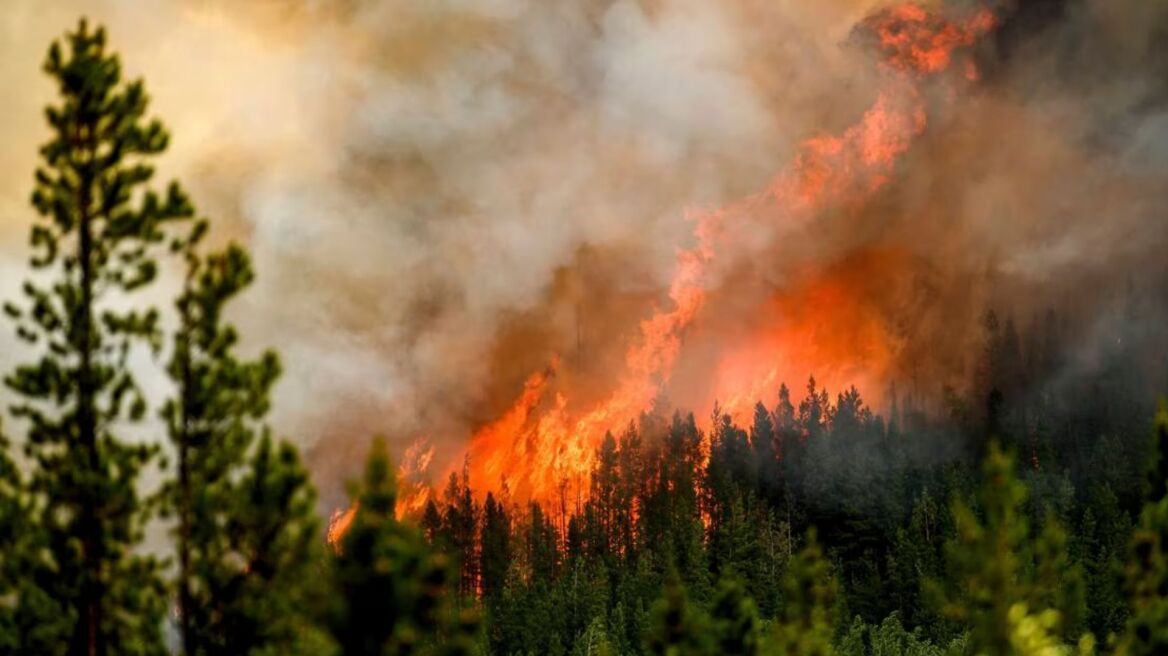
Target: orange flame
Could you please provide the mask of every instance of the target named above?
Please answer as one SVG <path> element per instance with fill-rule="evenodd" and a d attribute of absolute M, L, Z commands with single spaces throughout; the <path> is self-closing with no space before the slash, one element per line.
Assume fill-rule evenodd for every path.
<path fill-rule="evenodd" d="M 996 27 L 998 20 L 994 13 L 984 8 L 976 12 L 966 21 L 959 23 L 948 22 L 941 16 L 930 13 L 914 2 L 890 8 L 863 22 L 877 37 L 884 56 L 883 63 L 899 71 L 908 73 L 929 74 L 942 72 L 950 66 L 954 52 L 960 48 L 972 46 L 979 37 Z"/>
<path fill-rule="evenodd" d="M 341 548 L 341 540 L 350 527 L 359 507 L 360 506 L 355 500 L 349 508 L 343 510 L 339 509 L 335 509 L 331 515 L 328 524 L 326 535 L 327 543 L 335 550 L 339 553 Z"/>
<path fill-rule="evenodd" d="M 398 471 L 398 498 L 396 506 L 397 517 L 415 516 L 421 513 L 433 494 L 429 479 L 429 469 L 434 457 L 435 449 L 426 437 L 420 437 L 407 448 Z"/>
<path fill-rule="evenodd" d="M 749 328 L 727 349 L 712 371 L 711 388 L 717 391 L 720 410 L 739 421 L 749 421 L 756 401 L 773 398 L 781 382 L 800 386 L 812 372 L 821 390 L 841 391 L 844 385 L 856 385 L 868 391 L 881 387 L 880 375 L 891 370 L 899 339 L 884 321 L 874 299 L 880 297 L 873 290 L 905 283 L 904 272 L 912 270 L 903 254 L 888 249 L 859 253 L 824 270 L 798 274 L 781 293 L 773 295 L 755 311 L 758 327 Z"/>

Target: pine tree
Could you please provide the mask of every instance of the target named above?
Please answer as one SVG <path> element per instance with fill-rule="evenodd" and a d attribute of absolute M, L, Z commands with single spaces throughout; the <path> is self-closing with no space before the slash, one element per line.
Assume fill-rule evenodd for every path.
<path fill-rule="evenodd" d="M 944 591 L 935 585 L 930 586 L 935 597 L 942 600 L 941 607 L 945 615 L 971 628 L 971 643 L 974 653 L 1009 654 L 1010 643 L 1009 616 L 1011 607 L 1024 602 L 1026 595 L 1020 578 L 1027 559 L 1028 526 L 1022 508 L 1027 494 L 1025 486 L 1014 477 L 1012 459 L 995 444 L 991 443 L 989 453 L 983 466 L 983 485 L 978 500 L 985 517 L 983 524 L 969 505 L 959 500 L 954 502 L 953 509 L 957 535 L 944 546 L 949 589 Z"/>
<path fill-rule="evenodd" d="M 741 497 L 744 492 L 754 487 L 754 457 L 746 433 L 733 424 L 730 416 L 722 412 L 716 404 L 711 419 L 709 458 L 705 468 L 704 485 L 703 512 L 709 517 L 710 529 L 716 535 L 726 520 L 733 500 Z"/>
<path fill-rule="evenodd" d="M 785 502 L 784 517 L 789 529 L 795 525 L 796 502 L 803 498 L 803 485 L 806 462 L 806 444 L 799 425 L 796 410 L 791 400 L 789 389 L 785 383 L 780 385 L 779 400 L 774 412 L 776 433 L 781 461 L 780 468 L 782 475 L 782 495 Z"/>
<path fill-rule="evenodd" d="M 477 550 L 477 532 L 480 510 L 471 490 L 469 478 L 469 462 L 464 462 L 461 474 L 451 473 L 444 495 L 441 533 L 444 539 L 443 546 L 453 550 L 460 573 L 459 582 L 459 591 L 461 595 L 469 596 L 478 593 L 480 561 Z"/>
<path fill-rule="evenodd" d="M 870 649 L 873 656 L 891 656 L 895 655 L 912 656 L 942 656 L 947 653 L 954 654 L 962 652 L 955 644 L 948 650 L 934 645 L 925 639 L 921 627 L 911 632 L 906 630 L 902 624 L 899 614 L 894 612 L 882 621 L 880 625 L 871 627 L 869 634 Z"/>
<path fill-rule="evenodd" d="M 428 543 L 432 546 L 436 545 L 441 533 L 442 525 L 442 517 L 437 505 L 433 498 L 429 498 L 425 505 L 421 521 L 421 526 L 424 535 Z"/>
<path fill-rule="evenodd" d="M 639 515 L 643 498 L 644 474 L 644 455 L 640 435 L 634 423 L 630 423 L 620 438 L 617 468 L 619 472 L 614 508 L 614 518 L 617 549 L 626 563 L 634 561 L 637 556 L 637 540 L 639 536 L 637 530 L 636 519 Z"/>
<path fill-rule="evenodd" d="M 810 530 L 804 547 L 792 558 L 782 582 L 783 598 L 782 610 L 767 641 L 766 653 L 779 655 L 796 654 L 803 656 L 829 656 L 832 652 L 831 639 L 834 626 L 836 606 L 838 599 L 838 586 L 831 574 L 830 565 L 824 556 L 817 540 L 815 530 Z"/>
<path fill-rule="evenodd" d="M 710 636 L 707 628 L 708 620 L 702 612 L 690 602 L 681 583 L 673 575 L 666 584 L 662 595 L 653 606 L 651 611 L 650 628 L 645 637 L 644 649 L 646 653 L 658 656 L 699 656 L 712 653 L 709 644 Z"/>
<path fill-rule="evenodd" d="M 506 508 L 500 503 L 496 501 L 492 493 L 488 493 L 484 505 L 480 555 L 481 559 L 482 594 L 485 599 L 492 600 L 496 595 L 501 594 L 507 577 L 512 556 L 511 549 L 511 531 L 510 520 Z"/>
<path fill-rule="evenodd" d="M 806 396 L 799 404 L 798 421 L 804 432 L 806 442 L 815 443 L 827 430 L 828 417 L 830 410 L 829 398 L 826 390 L 817 390 L 816 382 L 813 376 L 809 378 L 806 390 Z"/>
<path fill-rule="evenodd" d="M 325 566 L 320 526 L 315 509 L 315 494 L 295 446 L 285 442 L 277 443 L 265 433 L 243 471 L 242 479 L 221 496 L 224 506 L 219 516 L 212 521 L 222 529 L 220 535 L 197 544 L 192 572 L 193 614 L 200 621 L 192 624 L 192 654 L 264 654 L 311 655 L 329 653 L 330 642 L 317 624 L 326 589 L 321 585 Z"/>
<path fill-rule="evenodd" d="M 640 533 L 657 542 L 651 552 L 656 558 L 659 571 L 676 570 L 691 593 L 699 600 L 708 599 L 709 580 L 704 547 L 704 532 L 698 502 L 701 471 L 701 438 L 692 413 L 683 419 L 680 413 L 675 413 L 664 437 L 662 448 L 649 458 L 647 471 L 657 470 L 649 476 L 654 486 L 642 505 Z"/>
<path fill-rule="evenodd" d="M 589 503 L 595 514 L 595 525 L 594 548 L 605 557 L 613 553 L 616 547 L 616 528 L 618 487 L 620 482 L 617 445 L 615 437 L 607 431 L 597 454 L 597 461 L 591 476 L 591 492 Z"/>
<path fill-rule="evenodd" d="M 888 593 L 899 613 L 899 617 L 911 626 L 929 626 L 932 635 L 936 635 L 943 627 L 933 608 L 923 603 L 921 592 L 922 583 L 942 575 L 941 549 L 944 539 L 942 520 L 942 513 L 928 492 L 924 490 L 913 506 L 907 527 L 897 530 L 889 565 L 891 584 Z"/>
<path fill-rule="evenodd" d="M 982 486 L 976 501 L 984 520 L 966 503 L 958 500 L 952 505 L 957 535 L 945 545 L 947 589 L 931 581 L 929 588 L 944 614 L 970 628 L 970 648 L 977 654 L 1029 653 L 1047 643 L 1058 644 L 1060 633 L 1073 640 L 1080 627 L 1084 610 L 1084 585 L 1080 568 L 1072 563 L 1067 553 L 1065 532 L 1052 517 L 1037 538 L 1032 540 L 1023 508 L 1029 491 L 1015 476 L 1013 458 L 992 441 L 983 467 Z"/>
<path fill-rule="evenodd" d="M 609 636 L 603 617 L 596 617 L 583 633 L 573 649 L 572 656 L 614 656 L 620 653 Z"/>
<path fill-rule="evenodd" d="M 4 599 L 0 604 L 0 652 L 13 653 L 26 639 L 21 633 L 18 614 L 22 606 L 21 586 L 28 579 L 22 572 L 28 564 L 25 558 L 23 539 L 25 533 L 37 529 L 32 524 L 32 516 L 23 499 L 23 483 L 19 472 L 10 455 L 10 444 L 7 438 L 0 433 L 0 599 Z"/>
<path fill-rule="evenodd" d="M 1128 616 L 1127 600 L 1122 588 L 1122 563 L 1132 532 L 1132 522 L 1130 516 L 1119 508 L 1118 499 L 1107 485 L 1095 487 L 1088 492 L 1089 507 L 1084 511 L 1078 538 L 1085 570 L 1088 604 L 1087 626 L 1100 640 L 1109 641 L 1122 632 Z"/>
<path fill-rule="evenodd" d="M 451 602 L 457 587 L 457 573 L 445 554 L 431 552 L 423 538 L 414 528 L 401 523 L 395 517 L 396 483 L 383 440 L 376 440 L 371 451 L 362 484 L 355 492 L 356 511 L 352 522 L 342 538 L 334 569 L 335 608 L 332 616 L 331 629 L 344 656 L 383 656 L 387 654 L 409 654 L 430 651 L 449 654 L 471 653 L 478 622 L 470 610 L 456 613 Z"/>
<path fill-rule="evenodd" d="M 1043 528 L 1034 542 L 1034 564 L 1032 590 L 1028 600 L 1035 609 L 1052 609 L 1058 612 L 1058 618 L 1053 628 L 1060 637 L 1068 643 L 1077 641 L 1083 632 L 1087 613 L 1086 582 L 1082 567 L 1072 560 L 1068 548 L 1068 534 L 1059 521 L 1051 514 L 1044 521 Z"/>
<path fill-rule="evenodd" d="M 61 102 L 45 110 L 53 137 L 42 148 L 32 203 L 42 218 L 31 230 L 32 266 L 48 281 L 24 283 L 27 305 L 6 304 L 5 311 L 16 321 L 18 336 L 42 349 L 38 360 L 18 367 L 5 383 L 23 399 L 12 407 L 13 415 L 29 423 L 27 450 L 34 464 L 29 485 L 38 503 L 56 576 L 47 583 L 46 595 L 63 606 L 73 625 L 67 642 L 69 653 L 90 655 L 160 653 L 163 599 L 157 562 L 133 553 L 146 512 L 136 490 L 138 473 L 156 453 L 156 448 L 124 442 L 115 434 L 115 426 L 144 417 L 147 408 L 126 362 L 132 348 L 158 345 L 157 309 L 125 309 L 127 299 L 154 280 L 157 271 L 150 248 L 164 239 L 164 224 L 188 218 L 193 210 L 175 182 L 161 195 L 147 188 L 154 171 L 148 160 L 165 150 L 169 138 L 161 123 L 144 119 L 148 101 L 141 81 L 122 83 L 120 60 L 107 50 L 105 31 L 81 21 L 76 30 L 51 46 L 43 69 L 56 80 Z"/>
<path fill-rule="evenodd" d="M 524 558 L 530 579 L 534 582 L 549 582 L 557 576 L 560 564 L 560 556 L 558 548 L 560 537 L 553 523 L 547 518 L 539 504 L 532 502 L 529 507 L 529 515 L 524 538 Z"/>
<path fill-rule="evenodd" d="M 294 448 L 288 444 L 274 445 L 261 423 L 269 407 L 270 390 L 281 371 L 276 353 L 267 350 L 254 360 L 240 359 L 234 351 L 239 337 L 234 327 L 222 321 L 225 306 L 255 278 L 246 251 L 232 243 L 221 251 L 204 253 L 200 247 L 209 224 L 199 219 L 185 238 L 173 240 L 173 248 L 183 254 L 187 267 L 183 289 L 176 303 L 179 318 L 168 372 L 175 383 L 176 395 L 166 403 L 162 413 L 178 458 L 178 478 L 163 491 L 168 505 L 178 517 L 175 533 L 179 569 L 177 581 L 181 637 L 185 654 L 248 653 L 270 647 L 287 651 L 302 627 L 310 624 L 299 609 L 306 606 L 309 584 L 320 579 L 309 570 L 321 560 L 311 485 Z M 257 434 L 264 434 L 257 451 L 255 443 Z"/>
<path fill-rule="evenodd" d="M 1155 422 L 1154 440 L 1148 465 L 1148 477 L 1146 487 L 1147 501 L 1140 515 L 1139 523 L 1133 536 L 1131 550 L 1125 573 L 1131 606 L 1131 614 L 1119 652 L 1129 656 L 1148 656 L 1168 652 L 1168 407 L 1162 403 Z"/>
<path fill-rule="evenodd" d="M 753 600 L 738 581 L 728 578 L 720 582 L 715 596 L 711 613 L 711 628 L 717 654 L 758 655 L 760 647 L 760 628 L 758 611 Z"/>
<path fill-rule="evenodd" d="M 778 451 L 776 447 L 778 439 L 772 415 L 761 402 L 756 404 L 753 422 L 750 432 L 750 442 L 757 469 L 758 489 L 763 498 L 776 504 L 781 498 L 782 480 Z"/>

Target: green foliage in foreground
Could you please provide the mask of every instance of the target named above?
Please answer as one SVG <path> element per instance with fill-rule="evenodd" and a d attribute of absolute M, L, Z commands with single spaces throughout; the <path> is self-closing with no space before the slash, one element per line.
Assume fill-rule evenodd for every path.
<path fill-rule="evenodd" d="M 1132 541 L 1131 552 L 1125 571 L 1128 591 L 1132 602 L 1132 613 L 1120 649 L 1123 654 L 1146 656 L 1168 653 L 1168 409 L 1162 403 L 1157 416 L 1147 484 L 1148 503 L 1143 508 Z"/>
<path fill-rule="evenodd" d="M 35 549 L 21 556 L 27 576 L 18 587 L 20 611 L 44 613 L 21 641 L 44 641 L 44 653 L 129 654 L 163 653 L 162 622 L 165 605 L 160 563 L 135 551 L 151 508 L 143 503 L 138 488 L 138 474 L 153 461 L 157 449 L 125 438 L 126 425 L 143 419 L 147 408 L 127 361 L 133 351 L 158 347 L 158 310 L 142 300 L 140 292 L 154 281 L 158 266 L 155 252 L 169 225 L 190 218 L 191 205 L 176 183 L 160 193 L 150 187 L 154 158 L 166 148 L 169 137 L 160 123 L 146 118 L 148 99 L 141 81 L 123 82 L 119 59 L 107 49 L 105 31 L 81 21 L 78 28 L 50 46 L 43 68 L 56 84 L 59 100 L 45 110 L 51 136 L 41 149 L 31 201 L 39 216 L 30 233 L 33 275 L 23 285 L 24 303 L 5 303 L 5 309 L 34 358 L 11 372 L 4 381 L 15 397 L 10 413 L 28 428 L 23 441 L 30 466 L 24 500 L 37 522 L 23 524 Z"/>
<path fill-rule="evenodd" d="M 447 557 L 431 551 L 416 528 L 397 521 L 395 514 L 397 488 L 384 443 L 378 439 L 369 457 L 363 482 L 355 494 L 356 512 L 340 543 L 334 567 L 335 607 L 331 615 L 330 628 L 344 656 L 377 656 L 387 654 L 474 654 L 478 618 L 473 610 L 460 611 L 452 604 L 456 573 Z"/>

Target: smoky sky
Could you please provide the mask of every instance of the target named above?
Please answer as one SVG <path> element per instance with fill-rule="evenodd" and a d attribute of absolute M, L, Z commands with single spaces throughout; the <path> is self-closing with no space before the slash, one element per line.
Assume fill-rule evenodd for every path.
<path fill-rule="evenodd" d="M 174 134 L 158 176 L 181 178 L 220 237 L 248 244 L 260 277 L 232 310 L 250 352 L 268 345 L 281 351 L 286 372 L 275 393 L 275 430 L 302 445 L 327 497 L 356 472 L 369 435 L 384 433 L 399 450 L 421 435 L 450 452 L 515 397 L 525 376 L 559 355 L 566 383 L 585 397 L 603 395 L 640 320 L 664 301 L 676 251 L 693 240 L 686 209 L 717 206 L 762 189 L 807 137 L 837 132 L 861 116 L 881 85 L 874 54 L 853 34 L 856 24 L 888 1 L 864 0 L 809 2 L 669 0 L 449 0 L 429 2 L 101 1 L 51 3 L 10 0 L 0 13 L 5 101 L 0 107 L 0 217 L 2 290 L 11 298 L 25 269 L 29 190 L 37 145 L 48 135 L 40 112 L 53 90 L 38 70 L 48 43 L 83 14 L 105 24 L 129 74 L 144 77 L 156 112 Z M 859 299 L 853 309 L 891 338 L 893 359 L 865 378 L 862 360 L 853 372 L 872 386 L 898 379 L 932 389 L 966 380 L 979 315 L 991 304 L 1018 313 L 1021 323 L 1047 305 L 1073 305 L 1091 326 L 1106 321 L 1117 292 L 1162 271 L 1168 130 L 1166 86 L 1168 3 L 1137 0 L 999 2 L 1002 29 L 973 50 L 983 76 L 977 84 L 929 88 L 930 124 L 886 188 L 863 209 L 819 219 L 795 231 L 762 234 L 740 253 L 727 253 L 691 355 L 679 364 L 676 396 L 681 403 L 710 403 L 685 391 L 702 373 L 703 353 L 767 320 L 758 303 L 818 272 L 839 272 Z M 167 391 L 163 377 L 142 357 L 141 378 L 156 398 Z M 15 340 L 5 338 L 1 365 L 21 360 Z M 168 279 L 150 297 L 165 304 Z M 780 312 L 798 316 L 800 304 L 787 302 Z"/>

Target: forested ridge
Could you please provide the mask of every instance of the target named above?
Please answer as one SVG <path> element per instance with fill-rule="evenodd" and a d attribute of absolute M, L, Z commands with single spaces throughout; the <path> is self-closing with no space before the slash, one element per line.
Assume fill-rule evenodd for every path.
<path fill-rule="evenodd" d="M 273 350 L 244 357 L 224 310 L 256 277 L 246 247 L 222 240 L 178 183 L 153 187 L 153 163 L 169 143 L 165 127 L 147 117 L 148 97 L 140 81 L 126 82 L 101 30 L 83 22 L 50 50 L 44 66 L 61 96 L 45 113 L 52 132 L 34 176 L 31 272 L 22 297 L 4 307 L 29 353 L 5 379 L 11 419 L 0 439 L 0 654 L 835 654 L 848 655 L 1168 653 L 1168 410 L 1155 404 L 1164 389 L 1162 341 L 1102 330 L 1093 366 L 1077 369 L 1068 318 L 1046 309 L 1024 323 L 987 310 L 975 370 L 963 390 L 888 389 L 884 415 L 872 411 L 855 388 L 829 393 L 811 378 L 795 392 L 783 385 L 739 422 L 714 405 L 706 422 L 662 399 L 636 422 L 611 428 L 598 450 L 586 491 L 565 488 L 558 503 L 541 505 L 510 497 L 504 483 L 454 474 L 417 517 L 398 518 L 395 473 L 385 442 L 377 439 L 353 491 L 354 519 L 334 545 L 326 543 L 309 474 L 293 444 L 273 434 L 266 421 L 281 360 Z M 174 389 L 160 408 L 149 408 L 129 358 L 139 351 L 149 352 Z M 142 294 L 164 267 L 183 272 L 172 307 L 151 307 Z M 164 552 L 145 547 L 149 525 L 169 531 Z M 151 443 L 128 437 L 134 425 L 164 431 Z M 162 485 L 146 486 L 146 474 L 160 471 Z M 1119 312 L 1140 312 L 1135 295 Z"/>

